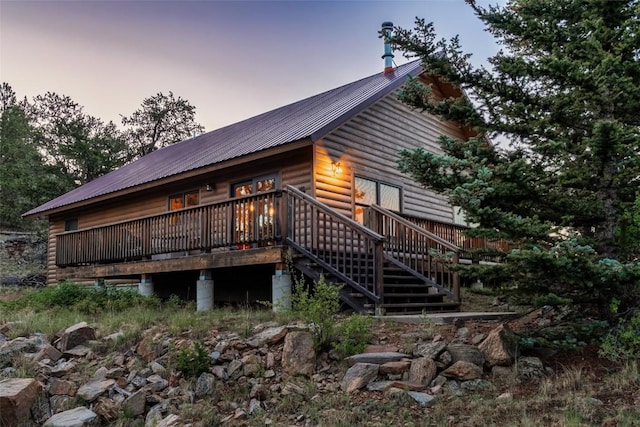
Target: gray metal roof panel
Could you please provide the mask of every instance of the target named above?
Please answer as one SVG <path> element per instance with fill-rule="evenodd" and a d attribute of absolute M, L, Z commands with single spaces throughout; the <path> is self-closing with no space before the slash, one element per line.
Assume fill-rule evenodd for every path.
<path fill-rule="evenodd" d="M 420 71 L 420 61 L 414 61 L 398 67 L 390 74 L 379 73 L 357 81 L 261 114 L 155 151 L 135 161 L 79 187 L 25 213 L 24 216 L 31 216 L 93 198 L 105 195 L 210 165 L 311 137 L 315 141 L 340 125 L 404 83 L 408 75 L 417 75 Z"/>

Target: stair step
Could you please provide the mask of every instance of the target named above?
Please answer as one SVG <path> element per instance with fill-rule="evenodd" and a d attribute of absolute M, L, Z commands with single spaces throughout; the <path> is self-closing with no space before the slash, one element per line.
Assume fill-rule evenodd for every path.
<path fill-rule="evenodd" d="M 443 302 L 439 303 L 385 303 L 380 305 L 381 307 L 386 308 L 404 308 L 423 307 L 427 308 L 428 307 L 458 307 L 460 304 L 453 302 Z"/>

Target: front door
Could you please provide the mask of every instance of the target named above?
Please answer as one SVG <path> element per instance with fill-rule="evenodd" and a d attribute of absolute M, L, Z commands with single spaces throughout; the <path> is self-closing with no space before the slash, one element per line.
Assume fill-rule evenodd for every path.
<path fill-rule="evenodd" d="M 251 195 L 256 195 L 269 192 L 276 189 L 276 176 L 267 176 L 249 180 L 232 185 L 232 196 L 243 199 L 234 204 L 234 218 L 233 223 L 234 239 L 239 249 L 243 249 L 270 244 L 273 240 L 275 220 L 275 209 L 273 196 L 257 197 L 244 198 Z"/>

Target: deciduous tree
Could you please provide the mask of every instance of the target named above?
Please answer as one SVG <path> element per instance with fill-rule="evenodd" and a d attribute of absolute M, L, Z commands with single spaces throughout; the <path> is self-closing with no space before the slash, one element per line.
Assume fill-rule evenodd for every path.
<path fill-rule="evenodd" d="M 203 132 L 204 127 L 195 121 L 195 107 L 181 97 L 176 97 L 171 91 L 166 95 L 160 92 L 155 95 L 143 100 L 141 108 L 137 110 L 129 116 L 122 118 L 122 123 L 125 127 L 125 133 L 130 152 L 129 156 L 131 160 L 145 155 L 155 150 L 178 142 Z"/>

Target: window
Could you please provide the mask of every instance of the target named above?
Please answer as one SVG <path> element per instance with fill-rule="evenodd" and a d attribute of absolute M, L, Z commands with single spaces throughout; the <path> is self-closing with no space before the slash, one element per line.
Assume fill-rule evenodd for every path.
<path fill-rule="evenodd" d="M 78 230 L 78 219 L 76 218 L 71 219 L 65 220 L 65 226 L 64 231 L 71 231 Z"/>
<path fill-rule="evenodd" d="M 354 195 L 355 207 L 355 220 L 361 224 L 363 221 L 364 207 L 376 204 L 386 209 L 399 212 L 401 209 L 401 191 L 400 187 L 394 186 L 389 184 L 374 180 L 356 176 L 355 179 L 355 191 Z"/>
<path fill-rule="evenodd" d="M 187 207 L 197 206 L 199 203 L 199 195 L 198 191 L 193 191 L 180 194 L 173 195 L 169 197 L 169 207 L 168 207 L 170 211 L 181 209 Z"/>
<path fill-rule="evenodd" d="M 239 243 L 238 248 L 246 248 L 250 247 L 250 242 L 263 240 L 265 239 L 269 240 L 273 237 L 275 218 L 275 210 L 272 197 L 264 197 L 266 198 L 251 199 L 245 202 L 240 202 L 235 204 L 233 225 L 234 229 L 234 239 Z M 275 176 L 268 176 L 254 179 L 232 185 L 231 189 L 232 197 L 241 197 L 268 192 L 276 189 L 277 181 Z"/>

